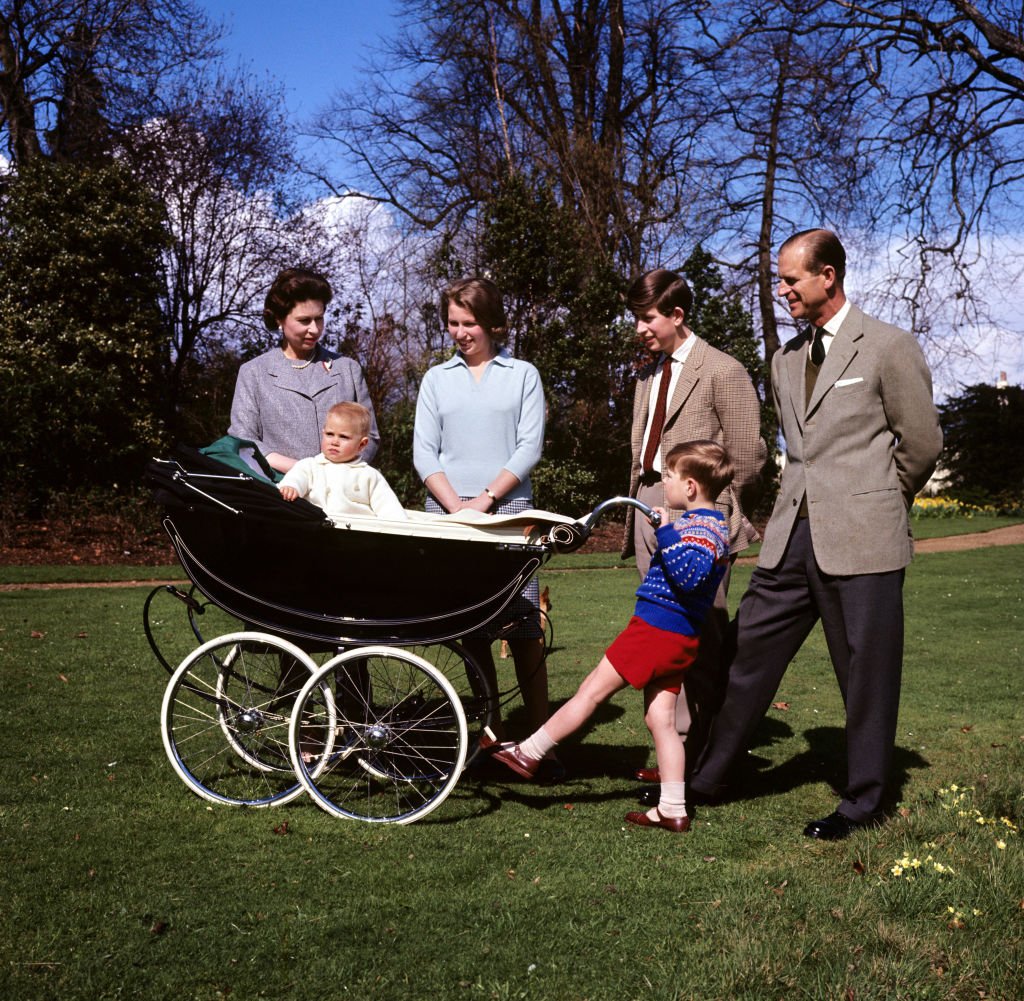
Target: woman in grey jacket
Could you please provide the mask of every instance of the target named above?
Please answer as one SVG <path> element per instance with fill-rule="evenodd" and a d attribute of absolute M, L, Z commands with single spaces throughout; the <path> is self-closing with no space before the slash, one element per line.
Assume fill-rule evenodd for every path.
<path fill-rule="evenodd" d="M 378 450 L 379 434 L 365 379 L 358 363 L 325 348 L 320 342 L 324 329 L 325 310 L 334 295 L 327 279 L 307 269 L 291 268 L 279 272 L 266 297 L 263 320 L 267 330 L 280 330 L 281 345 L 240 366 L 231 411 L 230 435 L 253 441 L 275 470 L 286 473 L 297 460 L 316 455 L 320 449 L 320 435 L 328 409 L 338 402 L 355 401 L 369 409 L 371 417 L 370 440 L 361 457 L 369 462 Z"/>

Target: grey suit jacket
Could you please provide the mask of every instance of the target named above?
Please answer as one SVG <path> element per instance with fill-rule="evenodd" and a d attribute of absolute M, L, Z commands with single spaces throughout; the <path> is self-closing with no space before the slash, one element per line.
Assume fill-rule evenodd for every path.
<path fill-rule="evenodd" d="M 370 442 L 361 457 L 368 462 L 376 454 L 379 438 L 374 412 L 362 370 L 355 361 L 319 346 L 317 360 L 305 368 L 296 369 L 279 348 L 275 348 L 240 366 L 231 409 L 229 434 L 254 441 L 263 454 L 274 452 L 297 459 L 315 456 L 320 452 L 321 432 L 327 412 L 334 403 L 354 401 L 368 408 L 371 417 Z"/>
<path fill-rule="evenodd" d="M 709 439 L 720 443 L 729 453 L 736 471 L 733 483 L 717 500 L 716 505 L 730 521 L 730 552 L 738 552 L 757 540 L 757 535 L 741 509 L 740 495 L 757 481 L 766 457 L 766 446 L 760 436 L 760 403 L 749 376 L 741 364 L 731 356 L 713 347 L 698 337 L 690 351 L 667 409 L 660 449 L 662 457 L 677 444 L 698 439 Z M 642 474 L 642 441 L 648 417 L 652 382 L 659 363 L 656 359 L 640 372 L 635 390 L 631 439 L 632 455 L 629 496 L 636 497 Z M 628 510 L 622 553 L 624 558 L 634 554 L 633 533 L 634 508 Z M 682 512 L 670 511 L 670 517 L 677 518 Z"/>
<path fill-rule="evenodd" d="M 822 364 L 812 396 L 805 407 L 805 370 L 810 333 L 805 331 L 788 342 L 772 359 L 773 395 L 787 454 L 779 492 L 760 553 L 759 566 L 772 569 L 781 562 L 803 497 L 806 492 L 812 542 L 818 564 L 825 573 L 842 576 L 886 572 L 907 566 L 914 552 L 908 514 L 914 496 L 930 477 L 942 448 L 942 436 L 932 396 L 931 377 L 922 350 L 911 333 L 871 318 L 852 305 Z"/>

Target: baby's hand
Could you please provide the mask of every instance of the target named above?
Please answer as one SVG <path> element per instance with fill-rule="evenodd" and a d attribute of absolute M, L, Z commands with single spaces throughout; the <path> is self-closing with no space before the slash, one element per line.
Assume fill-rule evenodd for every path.
<path fill-rule="evenodd" d="M 297 489 L 292 486 L 280 486 L 279 489 L 282 496 L 286 501 L 293 501 L 297 499 L 299 495 Z"/>

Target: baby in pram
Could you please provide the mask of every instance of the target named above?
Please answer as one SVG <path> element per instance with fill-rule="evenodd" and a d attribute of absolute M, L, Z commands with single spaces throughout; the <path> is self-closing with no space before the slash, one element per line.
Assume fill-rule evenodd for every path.
<path fill-rule="evenodd" d="M 283 499 L 290 501 L 303 497 L 322 509 L 331 520 L 351 515 L 371 515 L 391 520 L 406 520 L 407 516 L 399 500 L 381 473 L 359 457 L 369 442 L 370 414 L 366 408 L 356 402 L 341 402 L 331 407 L 326 416 L 321 439 L 321 454 L 295 462 L 278 485 Z"/>

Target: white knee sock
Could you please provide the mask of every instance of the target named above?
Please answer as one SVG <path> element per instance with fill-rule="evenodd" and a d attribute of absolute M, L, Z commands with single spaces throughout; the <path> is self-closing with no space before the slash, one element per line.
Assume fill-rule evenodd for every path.
<path fill-rule="evenodd" d="M 543 726 L 519 745 L 520 750 L 523 755 L 534 760 L 539 760 L 544 758 L 546 754 L 556 746 L 557 742 L 553 740 Z"/>
<path fill-rule="evenodd" d="M 660 786 L 660 797 L 657 809 L 663 817 L 673 818 L 686 816 L 685 797 L 685 782 L 662 782 Z"/>

